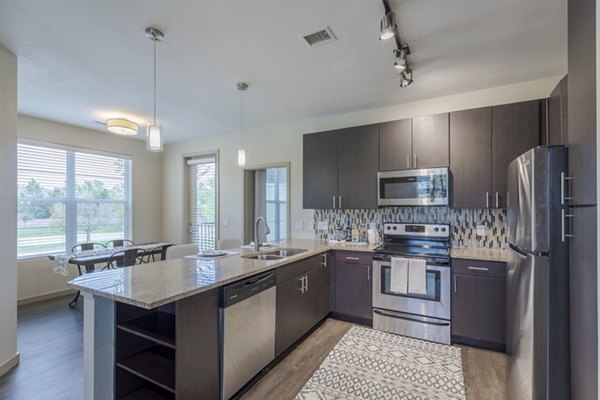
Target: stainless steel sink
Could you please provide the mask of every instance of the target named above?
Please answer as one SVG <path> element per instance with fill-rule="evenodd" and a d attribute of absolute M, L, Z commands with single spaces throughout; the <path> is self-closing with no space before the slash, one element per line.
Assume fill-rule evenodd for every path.
<path fill-rule="evenodd" d="M 242 258 L 269 261 L 282 259 L 308 251 L 307 249 L 282 248 L 280 248 L 257 254 L 252 254 L 241 256 Z"/>

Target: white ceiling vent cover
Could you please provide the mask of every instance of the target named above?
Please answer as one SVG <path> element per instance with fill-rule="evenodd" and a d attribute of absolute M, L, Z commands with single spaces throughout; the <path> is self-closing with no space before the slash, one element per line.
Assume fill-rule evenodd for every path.
<path fill-rule="evenodd" d="M 307 34 L 302 36 L 305 44 L 309 47 L 313 47 L 321 45 L 337 40 L 336 36 L 334 34 L 330 28 L 326 26 L 322 29 L 312 33 Z"/>

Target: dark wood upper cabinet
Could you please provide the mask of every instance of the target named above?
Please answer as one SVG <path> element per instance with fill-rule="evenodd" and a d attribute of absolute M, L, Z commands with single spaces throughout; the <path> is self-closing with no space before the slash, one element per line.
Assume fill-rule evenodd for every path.
<path fill-rule="evenodd" d="M 567 145 L 568 115 L 567 77 L 565 77 L 560 81 L 552 92 L 548 100 L 548 105 L 547 109 L 548 113 L 547 118 L 548 122 L 547 129 L 547 139 L 542 143 L 550 145 Z"/>
<path fill-rule="evenodd" d="M 449 166 L 449 113 L 438 114 L 413 118 L 412 127 L 413 168 L 429 168 Z"/>
<path fill-rule="evenodd" d="M 569 172 L 572 177 L 571 188 L 571 205 L 591 205 L 596 204 L 596 36 L 596 2 L 589 0 L 578 1 L 572 0 L 568 2 L 568 126 Z"/>
<path fill-rule="evenodd" d="M 452 206 L 456 208 L 485 208 L 490 206 L 491 180 L 491 107 L 481 108 L 450 113 L 450 169 L 453 176 L 452 199 Z"/>
<path fill-rule="evenodd" d="M 379 171 L 402 170 L 411 169 L 412 161 L 412 119 L 403 119 L 379 124 Z"/>
<path fill-rule="evenodd" d="M 330 131 L 303 135 L 303 208 L 308 209 L 321 209 L 332 208 L 334 202 L 337 202 L 338 188 L 338 143 L 339 131 Z"/>
<path fill-rule="evenodd" d="M 378 160 L 378 125 L 369 125 L 339 130 L 338 147 L 338 203 L 336 208 L 356 209 L 377 208 L 377 182 Z"/>
<path fill-rule="evenodd" d="M 538 100 L 496 106 L 492 107 L 492 181 L 490 206 L 497 208 L 506 208 L 506 193 L 507 169 L 510 162 L 523 153 L 539 145 L 540 137 L 540 110 L 541 104 Z"/>

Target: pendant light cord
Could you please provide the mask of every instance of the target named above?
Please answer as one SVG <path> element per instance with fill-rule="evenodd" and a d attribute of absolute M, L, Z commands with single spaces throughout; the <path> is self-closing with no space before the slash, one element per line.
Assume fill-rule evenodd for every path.
<path fill-rule="evenodd" d="M 153 82 L 154 88 L 153 107 L 153 114 L 154 124 L 156 127 L 156 39 L 154 39 L 153 42 L 153 57 L 154 71 Z"/>
<path fill-rule="evenodd" d="M 241 96 L 240 97 L 240 123 L 241 141 L 241 145 L 243 148 L 243 131 L 244 123 L 243 119 L 244 115 L 243 110 L 243 95 L 244 91 L 242 89 L 240 92 Z"/>

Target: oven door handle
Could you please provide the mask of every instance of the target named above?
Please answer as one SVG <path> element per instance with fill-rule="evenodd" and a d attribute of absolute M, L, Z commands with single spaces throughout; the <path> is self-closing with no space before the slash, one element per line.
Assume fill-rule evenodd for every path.
<path fill-rule="evenodd" d="M 411 318 L 407 316 L 400 315 L 388 313 L 385 312 L 380 310 L 374 309 L 373 312 L 380 315 L 393 318 L 405 320 L 413 322 L 417 322 L 436 326 L 449 326 L 451 322 L 438 322 L 428 321 L 416 318 Z"/>

